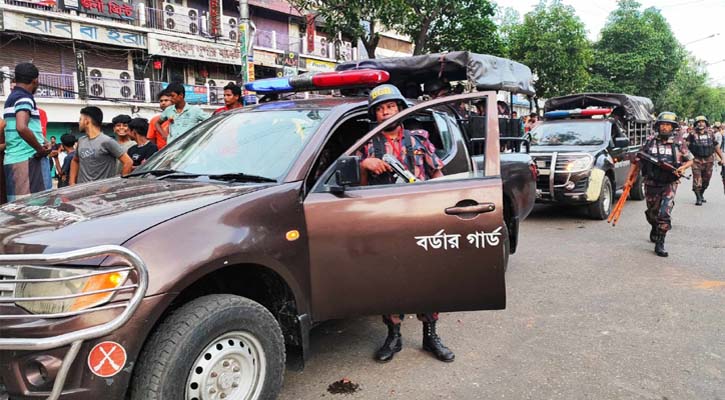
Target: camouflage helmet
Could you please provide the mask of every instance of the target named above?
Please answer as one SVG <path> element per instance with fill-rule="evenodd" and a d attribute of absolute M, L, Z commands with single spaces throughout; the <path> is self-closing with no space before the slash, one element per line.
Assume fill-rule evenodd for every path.
<path fill-rule="evenodd" d="M 408 107 L 405 99 L 398 88 L 391 84 L 381 84 L 370 91 L 368 102 L 368 109 L 371 116 L 375 119 L 375 108 L 380 104 L 390 101 L 396 101 L 400 111 Z"/>
<path fill-rule="evenodd" d="M 677 117 L 675 113 L 667 111 L 663 111 L 658 115 L 653 128 L 659 132 L 658 128 L 660 123 L 666 123 L 671 124 L 673 130 L 678 128 L 679 126 L 677 122 Z"/>
<path fill-rule="evenodd" d="M 710 127 L 709 126 L 709 122 L 707 118 L 705 116 L 701 115 L 695 118 L 694 124 L 697 125 L 698 122 L 703 121 L 705 122 L 706 126 Z"/>
<path fill-rule="evenodd" d="M 720 121 L 716 121 L 714 124 L 714 127 L 719 128 L 721 127 L 721 123 Z"/>

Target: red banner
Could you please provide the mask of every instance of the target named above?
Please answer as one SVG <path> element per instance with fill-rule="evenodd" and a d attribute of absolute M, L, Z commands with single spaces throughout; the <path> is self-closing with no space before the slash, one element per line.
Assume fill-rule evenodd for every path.
<path fill-rule="evenodd" d="M 311 14 L 306 14 L 306 26 L 307 48 L 307 52 L 310 53 L 314 51 L 315 45 L 315 17 Z"/>
<path fill-rule="evenodd" d="M 210 35 L 213 37 L 218 37 L 222 36 L 221 27 L 220 4 L 220 0 L 209 0 L 209 25 Z"/>

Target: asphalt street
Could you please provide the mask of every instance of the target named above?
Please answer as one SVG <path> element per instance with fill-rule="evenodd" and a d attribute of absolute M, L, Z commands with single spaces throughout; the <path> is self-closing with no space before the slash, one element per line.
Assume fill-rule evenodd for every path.
<path fill-rule="evenodd" d="M 703 207 L 695 207 L 689 180 L 679 187 L 674 210 L 674 227 L 666 240 L 670 258 L 657 258 L 648 239 L 649 228 L 644 217 L 645 202 L 628 201 L 618 227 L 587 219 L 582 210 L 540 205 L 522 225 L 520 250 L 511 258 L 507 275 L 507 310 L 442 314 L 438 330 L 446 345 L 456 352 L 455 363 L 441 363 L 421 350 L 421 325 L 414 317 L 405 321 L 403 328 L 404 348 L 389 364 L 377 364 L 371 356 L 387 334 L 379 316 L 326 322 L 312 331 L 312 355 L 303 372 L 287 371 L 281 399 L 513 399 L 725 399 L 725 195 L 717 172 Z M 328 394 L 328 385 L 345 377 L 360 386 L 354 394 Z"/>

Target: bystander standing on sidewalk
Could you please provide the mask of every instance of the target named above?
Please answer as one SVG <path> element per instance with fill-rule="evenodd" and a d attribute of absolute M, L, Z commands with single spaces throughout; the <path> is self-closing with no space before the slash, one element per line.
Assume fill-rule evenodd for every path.
<path fill-rule="evenodd" d="M 127 152 L 133 163 L 134 169 L 144 163 L 150 157 L 158 151 L 156 145 L 148 140 L 145 135 L 148 130 L 148 121 L 144 118 L 135 118 L 128 124 L 129 130 L 129 136 L 137 142 L 137 144 L 131 147 Z"/>
<path fill-rule="evenodd" d="M 152 117 L 149 123 L 149 128 L 147 133 L 147 137 L 160 151 L 167 143 L 166 136 L 162 135 L 162 132 L 167 135 L 170 122 L 166 121 L 160 124 L 162 130 L 160 131 L 156 129 L 156 125 L 162 114 L 155 115 L 157 116 Z M 159 105 L 162 112 L 171 105 L 171 101 L 167 91 L 163 90 L 159 95 Z"/>
<path fill-rule="evenodd" d="M 240 100 L 241 100 L 242 92 L 240 87 L 232 83 L 230 83 L 224 87 L 224 98 L 225 106 L 217 109 L 213 112 L 216 114 L 234 109 L 241 108 L 243 107 L 243 105 Z"/>
<path fill-rule="evenodd" d="M 85 183 L 110 178 L 118 175 L 116 167 L 117 160 L 123 164 L 122 175 L 128 174 L 132 169 L 132 161 L 120 145 L 110 137 L 102 133 L 101 129 L 103 118 L 103 113 L 98 107 L 91 106 L 80 109 L 79 130 L 86 135 L 79 139 L 76 154 L 71 163 L 69 184 L 72 186 L 78 183 Z"/>
<path fill-rule="evenodd" d="M 123 149 L 124 152 L 126 152 L 137 143 L 129 136 L 129 130 L 128 125 L 132 119 L 129 115 L 121 114 L 113 118 L 112 121 L 113 131 L 116 136 L 116 140 Z M 117 163 L 117 173 L 121 175 L 123 165 L 119 160 Z"/>
<path fill-rule="evenodd" d="M 170 83 L 166 89 L 173 106 L 166 108 L 156 123 L 156 129 L 166 138 L 168 143 L 182 135 L 195 126 L 209 117 L 209 114 L 205 113 L 200 107 L 186 103 L 185 98 L 185 89 L 183 85 L 179 83 Z M 166 121 L 171 121 L 167 131 L 163 129 L 161 124 Z"/>
<path fill-rule="evenodd" d="M 44 145 L 40 114 L 33 96 L 39 85 L 38 80 L 39 70 L 32 63 L 23 63 L 16 65 L 14 73 L 16 85 L 6 99 L 3 116 L 6 123 L 5 132 L 5 155 L 3 163 L 7 201 L 13 201 L 26 197 L 33 193 L 51 189 L 50 168 L 47 156 L 50 152 L 50 148 Z"/>
<path fill-rule="evenodd" d="M 75 146 L 78 140 L 71 134 L 64 134 L 61 138 L 61 148 L 59 154 L 60 168 L 58 178 L 58 188 L 62 187 L 69 186 L 70 173 L 71 163 L 76 153 Z"/>

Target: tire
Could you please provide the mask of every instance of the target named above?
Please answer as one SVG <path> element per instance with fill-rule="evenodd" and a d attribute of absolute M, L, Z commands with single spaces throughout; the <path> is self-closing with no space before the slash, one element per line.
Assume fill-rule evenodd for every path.
<path fill-rule="evenodd" d="M 503 232 L 502 234 L 504 238 L 504 273 L 507 272 L 508 265 L 510 258 L 510 239 L 509 230 L 506 224 L 507 223 L 504 223 L 503 228 Z"/>
<path fill-rule="evenodd" d="M 275 399 L 282 385 L 285 363 L 284 339 L 278 323 L 271 313 L 261 305 L 249 299 L 232 295 L 210 295 L 193 300 L 171 313 L 155 330 L 141 352 L 132 380 L 130 400 L 184 400 L 208 398 L 210 393 L 215 393 L 215 398 L 221 398 L 222 392 L 227 400 Z"/>
<path fill-rule="evenodd" d="M 606 176 L 603 181 L 599 197 L 597 201 L 588 206 L 588 211 L 591 218 L 597 220 L 605 220 L 611 212 L 613 200 L 613 192 L 611 180 Z"/>
<path fill-rule="evenodd" d="M 629 196 L 631 200 L 640 201 L 645 199 L 644 179 L 641 173 L 639 173 L 638 179 L 632 187 L 630 192 L 630 196 Z"/>

